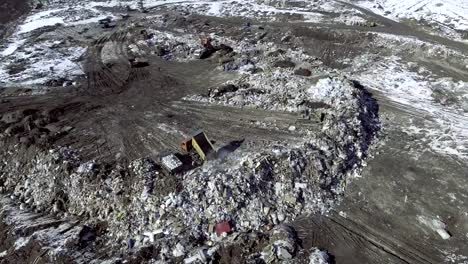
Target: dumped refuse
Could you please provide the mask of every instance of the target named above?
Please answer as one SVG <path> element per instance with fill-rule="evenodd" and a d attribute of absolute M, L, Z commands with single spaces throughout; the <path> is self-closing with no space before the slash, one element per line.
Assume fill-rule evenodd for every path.
<path fill-rule="evenodd" d="M 227 93 L 235 92 L 240 89 L 236 86 L 232 84 L 226 84 L 228 85 L 223 85 L 219 87 L 212 89 L 209 90 L 209 96 L 212 97 L 218 97 L 223 95 Z"/>
<path fill-rule="evenodd" d="M 169 154 L 171 155 L 164 156 L 161 160 L 163 166 L 171 173 L 175 173 L 180 171 L 183 165 L 182 161 L 173 154 Z"/>
<path fill-rule="evenodd" d="M 116 24 L 115 22 L 112 22 L 112 17 L 107 17 L 98 21 L 101 26 L 101 28 L 113 28 L 117 25 Z"/>
<path fill-rule="evenodd" d="M 266 263 L 276 263 L 279 261 L 286 261 L 292 259 L 295 254 L 297 250 L 298 244 L 298 238 L 296 232 L 292 227 L 285 225 L 280 225 L 271 231 L 270 244 L 266 246 L 263 250 L 263 258 Z"/>
<path fill-rule="evenodd" d="M 215 226 L 215 231 L 218 236 L 220 236 L 224 234 L 229 234 L 231 231 L 231 226 L 229 222 L 228 221 L 224 221 L 219 223 Z"/>
<path fill-rule="evenodd" d="M 98 21 L 100 25 L 101 24 L 111 23 L 112 19 L 111 17 L 107 17 L 103 19 L 101 19 Z"/>
<path fill-rule="evenodd" d="M 312 74 L 310 70 L 303 68 L 299 68 L 295 70 L 294 73 L 296 75 L 302 76 L 306 76 L 307 77 L 312 75 L 310 74 Z"/>
<path fill-rule="evenodd" d="M 214 53 L 216 52 L 216 49 L 212 46 L 211 42 L 211 38 L 207 37 L 203 37 L 202 39 L 201 37 L 201 43 L 204 48 L 204 49 L 201 53 L 199 58 L 201 59 L 205 59 L 209 57 Z"/>
<path fill-rule="evenodd" d="M 203 49 L 197 56 L 201 59 L 206 59 L 210 57 L 215 53 L 218 52 L 223 56 L 233 52 L 233 48 L 227 45 L 223 44 L 213 46 L 212 43 L 213 40 L 209 37 L 201 37 L 200 40 L 202 47 L 203 45 Z"/>
<path fill-rule="evenodd" d="M 309 263 L 314 264 L 326 264 L 330 263 L 330 258 L 327 252 L 325 251 L 323 251 L 317 248 L 312 248 L 311 251 L 309 258 Z"/>
<path fill-rule="evenodd" d="M 273 67 L 284 68 L 293 68 L 297 65 L 295 63 L 290 60 L 279 60 L 281 61 L 277 61 L 273 63 Z"/>

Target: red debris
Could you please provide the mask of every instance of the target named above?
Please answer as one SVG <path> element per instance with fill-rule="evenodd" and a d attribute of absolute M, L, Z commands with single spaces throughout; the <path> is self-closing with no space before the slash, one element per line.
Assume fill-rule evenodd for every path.
<path fill-rule="evenodd" d="M 220 236 L 224 233 L 228 233 L 231 232 L 231 226 L 229 222 L 228 221 L 224 221 L 219 223 L 215 225 L 215 231 L 218 236 Z"/>
<path fill-rule="evenodd" d="M 200 38 L 202 46 L 209 49 L 213 48 L 213 47 L 211 43 L 211 41 L 212 41 L 210 37 L 202 37 Z"/>

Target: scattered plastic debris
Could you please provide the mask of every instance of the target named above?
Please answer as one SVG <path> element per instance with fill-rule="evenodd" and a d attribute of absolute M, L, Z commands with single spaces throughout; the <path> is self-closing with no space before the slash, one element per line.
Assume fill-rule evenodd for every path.
<path fill-rule="evenodd" d="M 432 219 L 428 217 L 422 216 L 418 216 L 418 221 L 423 224 L 430 228 L 432 230 L 436 232 L 441 238 L 445 240 L 450 238 L 451 236 L 446 229 L 447 228 L 445 223 L 440 220 L 436 218 Z"/>

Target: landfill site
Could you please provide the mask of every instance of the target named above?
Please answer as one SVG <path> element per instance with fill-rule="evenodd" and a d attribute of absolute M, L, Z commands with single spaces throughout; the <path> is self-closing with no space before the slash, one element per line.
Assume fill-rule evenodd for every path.
<path fill-rule="evenodd" d="M 0 13 L 0 263 L 106 263 L 302 263 L 309 264 L 358 263 L 445 263 L 468 264 L 468 6 L 464 0 L 342 0 L 234 0 L 230 1 L 126 0 L 1 0 Z"/>

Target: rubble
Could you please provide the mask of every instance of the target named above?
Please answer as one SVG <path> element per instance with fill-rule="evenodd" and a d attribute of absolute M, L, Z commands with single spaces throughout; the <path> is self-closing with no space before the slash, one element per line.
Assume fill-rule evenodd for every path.
<path fill-rule="evenodd" d="M 327 252 L 326 251 L 322 251 L 317 248 L 313 248 L 310 250 L 311 252 L 309 256 L 309 264 L 326 264 L 330 263 L 330 258 Z"/>
<path fill-rule="evenodd" d="M 204 161 L 204 165 L 173 176 L 183 164 L 177 156 L 172 154 L 155 161 L 149 158 L 126 161 L 119 159 L 108 163 L 85 159 L 77 152 L 64 147 L 56 147 L 47 152 L 37 152 L 30 163 L 21 167 L 12 162 L 20 152 L 12 147 L 8 148 L 8 156 L 3 154 L 1 168 L 5 173 L 0 177 L 4 190 L 13 193 L 14 198 L 28 208 L 42 212 L 50 212 L 58 216 L 72 215 L 102 220 L 108 222 L 106 239 L 127 248 L 137 249 L 152 245 L 158 248 L 157 260 L 184 259 L 185 264 L 209 260 L 220 245 L 234 242 L 243 234 L 259 231 L 269 235 L 271 243 L 263 250 L 266 263 L 291 260 L 297 252 L 297 238 L 292 228 L 282 225 L 302 215 L 328 212 L 343 193 L 348 178 L 358 170 L 379 128 L 378 114 L 375 103 L 366 91 L 354 82 L 321 66 L 314 69 L 314 78 L 302 78 L 309 73 L 295 74 L 294 67 L 315 59 L 300 50 L 284 49 L 281 53 L 273 43 L 241 41 L 214 36 L 210 42 L 200 46 L 195 35 L 147 29 L 147 34 L 141 34 L 132 42 L 125 43 L 124 49 L 134 58 L 145 58 L 152 55 L 162 56 L 165 60 L 183 61 L 203 59 L 219 62 L 218 68 L 227 71 L 236 71 L 237 79 L 221 84 L 207 94 L 191 96 L 184 99 L 210 104 L 295 113 L 320 122 L 320 129 L 312 131 L 309 126 L 297 122 L 281 128 L 289 134 L 302 133 L 298 142 L 277 142 L 264 146 L 250 146 L 219 159 L 206 159 L 215 150 L 206 136 L 192 144 Z M 118 62 L 115 52 L 118 42 L 110 41 L 102 45 L 101 60 L 108 67 Z M 17 122 L 14 117 L 1 117 L 8 121 Z M 285 61 L 277 56 L 292 58 Z M 48 131 L 58 130 L 50 125 Z"/>
<path fill-rule="evenodd" d="M 282 61 L 278 61 L 274 62 L 273 66 L 275 67 L 284 68 L 293 68 L 297 65 L 295 63 L 289 60 L 280 60 Z"/>
<path fill-rule="evenodd" d="M 211 90 L 209 92 L 209 96 L 212 97 L 218 97 L 223 95 L 226 93 L 234 92 L 238 90 L 239 88 L 236 86 L 232 84 L 227 84 Z"/>
<path fill-rule="evenodd" d="M 341 4 L 324 1 L 293 2 L 269 1 L 200 2 L 184 1 L 147 1 L 138 8 L 136 2 L 102 1 L 52 1 L 38 5 L 40 9 L 18 20 L 19 30 L 35 29 L 9 38 L 2 49 L 1 87 L 25 86 L 29 88 L 46 83 L 47 89 L 64 90 L 59 86 L 72 86 L 66 89 L 80 90 L 88 81 L 76 82 L 78 78 L 92 82 L 104 78 L 133 81 L 147 74 L 164 62 L 156 75 L 167 74 L 167 82 L 179 82 L 178 63 L 192 61 L 217 68 L 210 72 L 210 76 L 200 76 L 200 81 L 213 89 L 206 95 L 206 88 L 197 95 L 190 95 L 177 103 L 212 108 L 217 105 L 241 108 L 252 113 L 252 127 L 278 133 L 281 140 L 249 139 L 235 152 L 217 159 L 207 160 L 203 166 L 178 174 L 171 173 L 182 165 L 181 157 L 163 161 L 155 150 L 146 158 L 140 158 L 137 141 L 147 133 L 155 137 L 140 145 L 151 147 L 164 137 L 163 147 L 174 147 L 182 134 L 167 138 L 159 133 L 150 113 L 142 113 L 156 130 L 139 128 L 147 122 L 135 121 L 135 137 L 122 140 L 122 145 L 109 147 L 110 159 L 100 159 L 106 143 L 96 142 L 98 155 L 81 149 L 69 149 L 59 135 L 72 131 L 73 122 L 62 122 L 42 113 L 4 114 L 1 119 L 0 190 L 13 199 L 22 210 L 53 214 L 57 218 L 77 217 L 84 222 L 101 220 L 109 224 L 103 239 L 114 252 L 154 247 L 150 257 L 162 263 L 170 261 L 192 263 L 210 261 L 217 248 L 236 243 L 241 250 L 252 251 L 250 246 L 238 242 L 248 234 L 262 234 L 274 241 L 271 229 L 307 214 L 325 213 L 338 202 L 351 176 L 358 174 L 379 128 L 378 113 L 372 98 L 364 88 L 336 70 L 325 67 L 328 61 L 352 60 L 358 48 L 373 49 L 385 46 L 385 42 L 372 45 L 377 33 L 346 33 L 338 25 L 381 26 L 360 11 L 352 11 Z M 432 96 L 436 102 L 448 108 L 455 108 L 466 103 L 466 97 L 445 88 L 433 90 Z M 272 245 L 270 255 L 277 261 L 294 259 L 298 255 L 289 246 Z M 303 30 L 300 23 L 286 26 L 288 33 L 274 25 L 298 19 L 302 21 L 322 23 L 315 30 Z M 371 69 L 374 64 L 368 61 L 372 79 L 385 68 L 394 73 L 396 69 L 384 59 L 382 68 Z M 431 224 L 442 238 L 450 237 L 447 227 L 440 220 Z M 405 83 L 397 96 L 402 99 L 415 90 L 413 85 Z M 95 51 L 99 58 L 89 61 L 90 65 L 102 65 L 105 70 L 84 67 Z M 255 120 L 255 115 L 262 110 L 272 114 L 266 120 Z M 132 13 L 121 15 L 126 21 L 115 23 L 119 18 L 106 16 L 127 11 Z M 99 138 L 99 134 L 83 125 L 84 134 Z M 347 65 L 349 77 L 363 68 Z M 232 19 L 201 17 L 194 14 L 236 17 Z M 298 117 L 283 122 L 278 112 Z M 386 81 L 375 85 L 397 91 Z M 169 115 L 164 121 L 173 126 L 179 125 Z M 422 55 L 428 65 L 437 57 Z M 200 43 L 199 36 L 209 36 L 210 42 Z M 195 126 L 212 126 L 212 124 L 193 122 Z M 254 18 L 250 22 L 241 21 L 237 17 Z M 398 34 L 411 34 L 398 26 Z M 311 55 L 320 56 L 322 52 L 325 63 Z M 114 83 L 104 82 L 103 86 L 114 87 Z M 104 108 L 101 113 L 104 118 L 109 116 Z M 309 56 L 301 47 L 308 45 Z M 402 83 L 401 75 L 392 82 Z M 216 226 L 222 223 L 224 227 L 216 232 Z M 383 30 L 392 34 L 392 26 Z M 94 79 L 88 73 L 100 74 Z M 41 16 L 47 20 L 31 20 Z M 133 147 L 131 155 L 124 152 Z M 109 75 L 108 69 L 119 74 Z M 47 27 L 37 27 L 42 21 Z M 183 110 L 190 114 L 192 107 Z M 147 12 L 144 16 L 135 10 Z M 58 19 L 62 26 L 54 25 Z M 342 51 L 350 55 L 339 56 Z"/>
<path fill-rule="evenodd" d="M 312 75 L 312 72 L 310 70 L 303 68 L 299 68 L 295 70 L 294 73 L 294 74 L 302 76 L 306 76 L 307 77 Z"/>
<path fill-rule="evenodd" d="M 284 225 L 278 225 L 272 232 L 270 239 L 270 244 L 266 247 L 264 249 L 262 253 L 262 257 L 266 263 L 276 263 L 279 261 L 287 261 L 292 259 L 296 252 L 298 246 L 296 241 L 298 240 L 297 235 L 292 227 Z"/>
<path fill-rule="evenodd" d="M 216 233 L 240 233 L 259 230 L 293 220 L 300 215 L 317 212 L 326 212 L 335 202 L 338 196 L 342 193 L 348 177 L 359 164 L 378 127 L 376 112 L 368 102 L 363 91 L 356 88 L 353 83 L 345 78 L 338 76 L 327 79 L 331 87 L 321 88 L 324 84 L 320 81 L 309 90 L 322 89 L 313 97 L 331 106 L 325 110 L 327 117 L 323 122 L 323 130 L 316 135 L 312 135 L 301 144 L 291 145 L 279 145 L 259 151 L 237 152 L 220 160 L 207 161 L 203 166 L 182 174 L 175 182 L 180 181 L 179 187 L 170 192 L 154 191 L 166 181 L 172 179 L 167 176 L 160 177 L 162 172 L 154 162 L 148 159 L 138 160 L 131 163 L 127 170 L 119 165 L 105 174 L 100 181 L 93 183 L 87 175 L 99 175 L 104 173 L 100 165 L 93 162 L 80 162 L 77 156 L 65 149 L 54 150 L 50 153 L 38 154 L 34 167 L 25 167 L 23 173 L 17 173 L 17 169 L 9 168 L 13 163 L 9 163 L 1 169 L 8 173 L 1 179 L 17 179 L 13 189 L 13 181 L 5 182 L 4 187 L 9 190 L 15 189 L 19 197 L 31 198 L 37 210 L 47 210 L 47 204 L 54 204 L 57 199 L 57 191 L 63 195 L 62 201 L 53 211 L 57 214 L 87 215 L 110 221 L 108 228 L 113 240 L 127 241 L 135 239 L 134 248 L 156 243 L 168 251 L 162 250 L 159 257 L 163 260 L 174 257 L 187 257 L 189 262 L 194 260 L 186 254 L 199 247 L 189 241 L 179 242 L 180 238 L 192 237 L 207 246 L 217 245 L 232 235 L 218 237 Z M 287 260 L 294 257 L 295 247 L 292 238 L 285 237 L 272 246 L 268 258 Z M 305 107 L 302 102 L 311 93 L 304 91 L 282 104 L 261 104 L 265 109 L 287 109 L 291 111 L 302 111 Z M 245 96 L 244 105 L 255 104 L 259 102 L 276 102 L 273 97 L 280 93 L 253 93 Z M 245 93 L 245 89 L 231 90 L 220 96 L 210 99 L 229 104 L 233 94 Z M 210 224 L 232 222 L 235 226 L 214 232 L 209 231 Z M 170 170 L 182 164 L 169 157 L 161 162 Z M 64 178 L 60 175 L 62 163 L 70 165 L 72 173 Z M 284 236 L 285 230 L 282 226 L 273 236 Z M 287 87 L 280 87 L 291 92 L 296 91 Z M 295 132 L 304 128 L 289 129 Z M 270 82 L 273 88 L 276 82 Z M 129 201 L 124 197 L 133 197 Z M 25 179 L 30 179 L 26 185 Z M 34 186 L 31 192 L 29 186 Z"/>
<path fill-rule="evenodd" d="M 171 173 L 178 171 L 183 165 L 179 158 L 177 158 L 174 154 L 170 154 L 170 155 L 162 157 L 161 161 L 162 161 L 163 166 Z"/>

